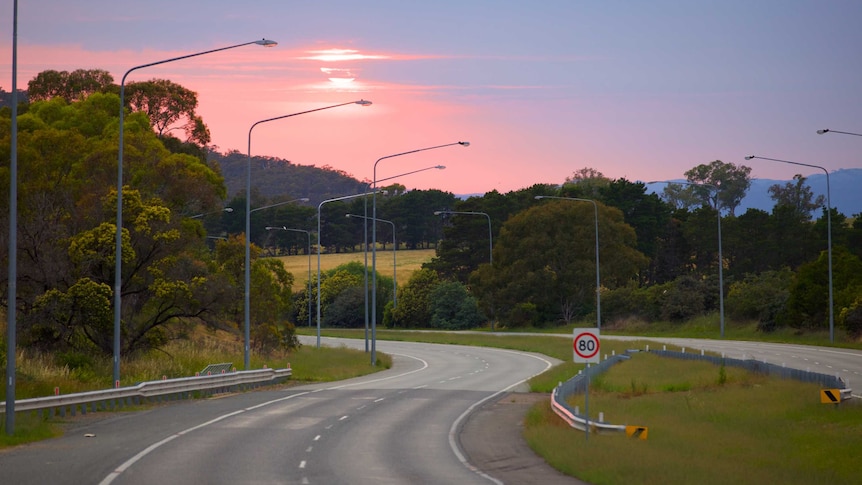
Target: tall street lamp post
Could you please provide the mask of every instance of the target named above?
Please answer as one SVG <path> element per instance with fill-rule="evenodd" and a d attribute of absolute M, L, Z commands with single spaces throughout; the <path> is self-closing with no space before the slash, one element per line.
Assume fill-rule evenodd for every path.
<path fill-rule="evenodd" d="M 701 186 L 710 187 L 715 190 L 716 196 L 716 202 L 718 225 L 718 263 L 719 281 L 720 311 L 720 337 L 724 339 L 725 333 L 724 300 L 723 283 L 723 264 L 721 226 L 721 209 L 719 203 L 719 187 L 715 185 L 706 183 L 683 182 L 663 181 L 651 181 L 646 184 L 662 183 L 667 184 L 672 184 L 676 183 L 693 186 Z"/>
<path fill-rule="evenodd" d="M 862 134 L 850 132 L 840 131 L 828 129 L 820 129 L 822 130 L 817 130 L 817 134 L 836 133 L 850 135 L 858 136 L 862 136 Z"/>
<path fill-rule="evenodd" d="M 594 200 L 590 199 L 567 197 L 547 196 L 535 196 L 535 200 L 546 199 L 553 199 L 589 202 L 594 205 L 595 217 L 595 249 L 596 271 L 596 290 L 597 312 L 597 329 L 601 330 L 601 311 L 600 290 L 601 286 L 600 279 L 599 256 L 599 243 L 598 220 L 598 211 L 596 202 Z"/>
<path fill-rule="evenodd" d="M 258 121 L 251 125 L 248 134 L 248 148 L 246 192 L 246 219 L 245 270 L 244 307 L 244 366 L 245 370 L 250 370 L 250 253 L 251 197 L 251 138 L 253 129 L 257 126 L 261 124 L 300 115 L 348 105 L 355 104 L 362 106 L 367 106 L 372 104 L 369 100 L 361 100 L 338 104 L 270 118 Z"/>
<path fill-rule="evenodd" d="M 453 143 L 417 149 L 385 156 L 376 160 L 373 166 L 373 178 L 372 201 L 373 208 L 372 213 L 372 219 L 377 219 L 376 210 L 376 185 L 378 180 L 376 175 L 377 165 L 383 160 L 420 152 L 452 146 L 462 146 L 467 147 L 471 143 L 464 141 L 459 141 Z M 372 300 L 371 304 L 372 320 L 371 365 L 376 365 L 376 278 L 372 278 Z M 372 275 L 376 275 L 376 224 L 372 224 Z"/>
<path fill-rule="evenodd" d="M 479 215 L 482 215 L 486 217 L 488 222 L 489 242 L 489 264 L 493 265 L 493 255 L 492 257 L 493 249 L 492 233 L 491 224 L 491 220 L 490 215 L 484 212 L 462 211 L 435 211 L 433 215 L 450 214 Z"/>
<path fill-rule="evenodd" d="M 12 76 L 10 143 L 10 190 L 9 213 L 8 270 L 7 329 L 6 387 L 5 414 L 6 433 L 11 436 L 14 432 L 16 355 L 17 267 L 17 112 L 18 99 L 17 92 L 17 23 L 18 1 L 14 0 L 13 5 Z"/>
<path fill-rule="evenodd" d="M 813 168 L 817 168 L 823 170 L 826 175 L 827 193 L 827 248 L 828 270 L 828 305 L 829 325 L 830 343 L 834 343 L 834 325 L 833 302 L 833 281 L 832 258 L 832 242 L 831 219 L 831 196 L 829 172 L 825 167 L 816 165 L 750 155 L 745 157 L 745 160 L 759 159 Z"/>
<path fill-rule="evenodd" d="M 244 298 L 245 322 L 244 327 L 244 362 L 245 370 L 250 370 L 250 268 L 251 264 L 250 259 L 250 225 L 251 213 L 258 211 L 288 204 L 295 202 L 308 202 L 309 198 L 300 198 L 281 202 L 252 209 L 249 208 L 250 196 L 247 195 L 246 206 L 246 230 L 245 253 L 245 264 L 244 283 L 245 285 Z"/>
<path fill-rule="evenodd" d="M 119 363 L 120 359 L 121 292 L 122 280 L 121 276 L 122 262 L 122 211 L 123 177 L 124 133 L 124 102 L 125 82 L 128 75 L 135 70 L 226 50 L 253 44 L 269 47 L 276 46 L 277 42 L 266 39 L 254 41 L 182 56 L 154 62 L 137 66 L 130 69 L 122 77 L 120 89 L 119 128 L 118 170 L 117 189 L 117 205 L 115 247 L 114 315 L 114 332 L 113 379 L 115 387 L 119 387 L 120 377 Z"/>
<path fill-rule="evenodd" d="M 321 250 L 321 210 L 323 205 L 330 202 L 341 201 L 371 195 L 368 191 L 362 193 L 339 197 L 325 200 L 319 203 L 317 214 L 317 294 L 316 298 L 317 302 L 317 337 L 316 346 L 320 349 L 321 331 Z"/>
<path fill-rule="evenodd" d="M 393 308 L 397 307 L 397 261 L 396 257 L 397 251 L 397 245 L 395 231 L 395 225 L 392 221 L 381 219 L 377 219 L 373 221 L 387 223 L 392 226 L 393 261 Z M 346 217 L 351 218 L 357 218 L 365 220 L 365 221 L 373 219 L 370 217 L 353 214 L 346 214 Z"/>
<path fill-rule="evenodd" d="M 369 220 L 367 208 L 367 197 L 363 205 L 364 214 L 363 215 L 366 219 L 363 223 L 364 265 L 364 302 L 365 352 L 369 353 L 369 321 L 368 282 L 369 278 L 368 259 L 368 233 L 367 229 Z M 385 178 L 377 181 L 379 182 L 433 169 L 445 169 L 446 167 L 442 165 L 436 165 Z M 366 185 L 366 191 L 370 186 L 370 181 Z"/>
<path fill-rule="evenodd" d="M 308 327 L 311 328 L 311 251 L 311 235 L 310 231 L 292 228 L 288 228 L 285 226 L 278 227 L 272 226 L 267 226 L 265 230 L 279 230 L 304 233 L 307 235 L 308 276 L 307 288 L 308 302 Z"/>

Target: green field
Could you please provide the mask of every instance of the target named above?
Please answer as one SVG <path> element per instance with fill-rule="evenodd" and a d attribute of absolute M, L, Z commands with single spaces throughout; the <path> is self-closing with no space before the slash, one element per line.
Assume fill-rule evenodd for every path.
<path fill-rule="evenodd" d="M 379 274 L 391 278 L 393 274 L 392 270 L 393 262 L 397 263 L 396 268 L 396 278 L 399 286 L 406 284 L 413 272 L 421 268 L 422 264 L 431 260 L 435 255 L 435 249 L 413 250 L 399 250 L 393 255 L 392 249 L 377 251 L 376 267 Z M 284 264 L 286 269 L 294 276 L 293 291 L 299 291 L 307 287 L 309 268 L 309 257 L 304 255 L 278 257 Z M 356 261 L 361 263 L 365 262 L 365 252 L 353 252 L 351 253 L 341 253 L 321 254 L 320 259 L 321 272 L 326 271 L 347 263 Z M 315 252 L 311 256 L 311 265 L 312 281 L 315 281 L 317 270 L 317 256 Z M 372 254 L 368 253 L 368 267 L 372 267 Z"/>

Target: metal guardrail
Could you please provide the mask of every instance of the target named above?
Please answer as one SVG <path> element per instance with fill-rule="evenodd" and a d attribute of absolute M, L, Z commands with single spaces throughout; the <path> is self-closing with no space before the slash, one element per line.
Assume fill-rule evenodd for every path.
<path fill-rule="evenodd" d="M 223 392 L 230 392 L 284 381 L 293 374 L 289 366 L 284 369 L 265 369 L 181 378 L 167 379 L 140 383 L 134 386 L 53 396 L 15 400 L 14 412 L 46 410 L 49 416 L 59 413 L 63 417 L 68 409 L 73 416 L 79 410 L 84 414 L 89 410 L 95 411 L 118 408 L 129 405 L 136 405 L 146 401 L 160 400 L 166 397 L 170 399 L 188 398 L 192 393 L 197 392 L 207 395 Z M 5 401 L 0 403 L 0 414 L 5 413 Z"/>
<path fill-rule="evenodd" d="M 578 409 L 573 409 L 566 401 L 569 395 L 586 391 L 589 379 L 605 371 L 614 364 L 630 359 L 629 355 L 620 354 L 609 357 L 599 363 L 585 368 L 577 375 L 564 383 L 560 383 L 553 391 L 551 398 L 552 410 L 571 426 L 582 431 L 589 430 L 596 433 L 609 432 L 626 432 L 627 425 L 616 425 L 601 421 L 591 419 L 587 416 L 581 415 Z"/>
<path fill-rule="evenodd" d="M 628 350 L 625 355 L 613 355 L 596 365 L 587 367 L 571 379 L 558 385 L 553 391 L 551 398 L 552 410 L 571 426 L 582 431 L 589 429 L 593 432 L 612 432 L 627 431 L 625 425 L 615 425 L 590 419 L 580 414 L 577 408 L 573 409 L 566 401 L 569 396 L 586 390 L 589 378 L 604 372 L 614 364 L 630 358 L 627 354 L 638 350 Z M 841 400 L 847 399 L 851 392 L 841 377 L 795 369 L 750 359 L 744 360 L 701 354 L 661 350 L 647 350 L 659 356 L 690 360 L 703 360 L 718 365 L 725 365 L 744 368 L 749 371 L 820 384 L 822 387 L 840 389 Z"/>

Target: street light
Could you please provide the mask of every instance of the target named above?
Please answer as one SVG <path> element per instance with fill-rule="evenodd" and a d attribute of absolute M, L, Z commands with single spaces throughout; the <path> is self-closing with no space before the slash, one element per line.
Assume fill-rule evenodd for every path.
<path fill-rule="evenodd" d="M 721 221 L 719 193 L 719 187 L 716 185 L 705 183 L 662 181 L 651 181 L 646 184 L 653 184 L 657 183 L 672 184 L 676 183 L 694 186 L 704 186 L 714 188 L 716 195 L 716 207 L 718 214 L 718 263 L 720 299 L 720 337 L 724 339 L 725 331 L 724 302 L 723 285 L 723 263 L 722 248 L 721 225 Z"/>
<path fill-rule="evenodd" d="M 339 197 L 322 201 L 318 206 L 317 221 L 317 307 L 317 348 L 320 349 L 321 329 L 321 295 L 320 293 L 321 287 L 321 210 L 322 206 L 326 203 L 351 199 L 371 195 L 367 191 L 362 193 Z"/>
<path fill-rule="evenodd" d="M 123 177 L 124 131 L 124 102 L 125 82 L 128 75 L 138 69 L 162 64 L 235 48 L 253 44 L 269 47 L 276 46 L 277 42 L 265 39 L 201 52 L 154 62 L 137 66 L 130 69 L 122 77 L 120 89 L 119 130 L 118 169 L 117 188 L 117 207 L 115 245 L 115 271 L 114 294 L 114 332 L 113 379 L 115 387 L 119 387 L 120 375 L 119 361 L 120 357 L 121 293 L 122 280 L 121 276 L 122 262 L 122 211 Z"/>
<path fill-rule="evenodd" d="M 221 212 L 226 212 L 231 213 L 233 212 L 233 208 L 229 207 L 225 207 L 225 208 L 219 211 L 215 211 L 204 213 L 194 215 L 189 217 L 190 219 L 201 218 L 205 216 Z"/>
<path fill-rule="evenodd" d="M 373 204 L 372 219 L 376 219 L 376 185 L 377 181 L 376 172 L 377 166 L 382 160 L 429 150 L 452 146 L 461 146 L 468 147 L 471 143 L 464 141 L 460 141 L 452 143 L 417 149 L 390 155 L 382 157 L 376 160 L 373 166 L 373 183 L 372 198 Z M 376 366 L 376 278 L 372 278 L 372 333 L 371 356 L 371 364 Z M 372 275 L 376 275 L 376 224 L 372 224 Z"/>
<path fill-rule="evenodd" d="M 766 160 L 795 165 L 821 169 L 826 174 L 827 194 L 827 241 L 828 263 L 828 304 L 830 343 L 834 343 L 834 325 L 833 302 L 833 281 L 832 258 L 831 211 L 830 188 L 830 180 L 828 170 L 824 167 L 816 165 L 750 155 L 745 157 L 745 160 L 758 159 Z"/>
<path fill-rule="evenodd" d="M 14 428 L 16 373 L 16 356 L 17 266 L 17 119 L 18 112 L 17 77 L 17 34 L 18 2 L 14 0 L 13 5 L 12 74 L 10 144 L 10 184 L 8 250 L 8 287 L 7 310 L 7 341 L 5 417 L 6 433 L 10 436 L 14 434 Z"/>
<path fill-rule="evenodd" d="M 397 258 L 396 260 L 397 247 L 394 222 L 382 219 L 375 219 L 375 221 L 387 223 L 392 226 L 393 252 L 393 308 L 397 307 Z M 351 214 L 346 214 L 346 217 L 351 218 L 359 218 L 365 220 L 372 220 L 372 218 L 366 216 Z M 366 270 L 367 272 L 367 265 Z M 366 297 L 367 299 L 367 292 Z"/>
<path fill-rule="evenodd" d="M 308 327 L 311 327 L 311 251 L 311 238 L 310 231 L 298 229 L 288 228 L 285 226 L 280 227 L 268 226 L 267 225 L 266 230 L 279 230 L 297 232 L 306 233 L 308 241 L 307 245 L 308 267 L 308 316 Z"/>
<path fill-rule="evenodd" d="M 492 232 L 491 227 L 491 220 L 490 215 L 484 212 L 462 211 L 445 211 L 435 211 L 433 215 L 450 214 L 479 215 L 483 215 L 487 218 L 488 222 L 489 240 L 489 264 L 492 265 L 493 261 L 492 255 L 493 251 Z"/>
<path fill-rule="evenodd" d="M 568 197 L 548 196 L 544 196 L 538 195 L 534 197 L 536 200 L 547 199 L 553 199 L 579 201 L 592 203 L 594 205 L 595 215 L 595 248 L 596 270 L 596 290 L 597 312 L 597 329 L 601 330 L 601 317 L 600 294 L 600 290 L 601 286 L 600 281 L 599 252 L 598 212 L 597 205 L 594 200 L 590 199 Z"/>
<path fill-rule="evenodd" d="M 366 220 L 363 224 L 364 264 L 364 314 L 365 334 L 364 338 L 365 342 L 365 353 L 369 352 L 369 332 L 368 283 L 369 276 L 368 263 L 368 233 Z M 385 178 L 377 181 L 380 182 L 433 169 L 445 169 L 446 167 L 442 165 L 436 165 Z M 367 198 L 363 200 L 364 217 L 369 218 L 367 208 Z M 366 189 L 370 188 L 370 183 L 366 183 Z"/>
<path fill-rule="evenodd" d="M 857 133 L 840 131 L 828 129 L 820 129 L 822 130 L 817 130 L 817 134 L 836 133 L 850 135 L 858 136 L 862 136 L 862 134 Z"/>
<path fill-rule="evenodd" d="M 249 370 L 250 366 L 250 247 L 251 205 L 251 137 L 253 129 L 260 124 L 305 114 L 352 104 L 363 106 L 372 105 L 371 101 L 360 99 L 360 100 L 323 107 L 266 119 L 258 121 L 251 125 L 248 134 L 248 149 L 246 195 L 246 218 L 245 271 L 244 308 L 244 366 L 245 370 Z"/>
<path fill-rule="evenodd" d="M 247 193 L 246 202 L 246 237 L 245 246 L 244 303 L 244 362 L 245 370 L 249 370 L 250 366 L 250 268 L 251 264 L 250 259 L 250 247 L 251 243 L 250 236 L 250 219 L 251 213 L 262 210 L 295 202 L 307 202 L 309 198 L 300 198 L 260 207 L 254 209 L 250 209 L 250 193 Z M 250 149 L 250 137 L 249 139 L 249 151 Z"/>

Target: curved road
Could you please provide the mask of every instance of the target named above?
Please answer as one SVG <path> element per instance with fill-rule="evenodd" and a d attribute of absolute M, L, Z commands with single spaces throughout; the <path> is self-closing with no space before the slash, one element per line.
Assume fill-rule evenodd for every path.
<path fill-rule="evenodd" d="M 215 484 L 227 483 L 368 484 L 440 483 L 477 484 L 501 483 L 467 463 L 457 442 L 457 430 L 472 409 L 553 365 L 549 358 L 533 354 L 488 348 L 378 341 L 380 351 L 393 355 L 393 369 L 342 382 L 239 394 L 218 399 L 192 401 L 101 419 L 64 437 L 0 452 L 0 473 L 3 483 L 30 484 L 152 484 L 181 482 Z M 327 345 L 364 346 L 363 341 L 326 339 Z"/>

